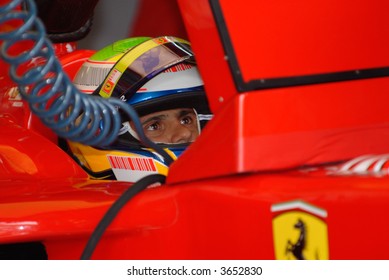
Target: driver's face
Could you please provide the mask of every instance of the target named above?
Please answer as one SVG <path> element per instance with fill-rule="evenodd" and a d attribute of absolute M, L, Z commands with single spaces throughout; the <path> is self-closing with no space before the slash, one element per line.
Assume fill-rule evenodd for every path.
<path fill-rule="evenodd" d="M 193 109 L 189 108 L 180 108 L 178 109 L 174 109 L 156 112 L 144 116 L 140 118 L 141 123 L 145 134 L 150 140 L 156 143 L 164 143 L 168 144 L 171 143 L 175 144 L 192 142 L 199 136 L 199 129 L 196 115 Z"/>

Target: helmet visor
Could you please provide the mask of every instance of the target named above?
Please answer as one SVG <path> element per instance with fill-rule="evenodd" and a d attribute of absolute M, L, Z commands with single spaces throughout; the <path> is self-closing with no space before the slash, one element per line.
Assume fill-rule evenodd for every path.
<path fill-rule="evenodd" d="M 114 66 L 108 74 L 101 86 L 97 90 L 98 94 L 105 98 L 112 97 L 116 97 L 126 101 L 132 97 L 144 84 L 163 71 L 175 65 L 183 62 L 194 63 L 194 56 L 190 48 L 189 42 L 178 38 L 165 36 L 147 41 L 135 47 L 126 53 Z"/>

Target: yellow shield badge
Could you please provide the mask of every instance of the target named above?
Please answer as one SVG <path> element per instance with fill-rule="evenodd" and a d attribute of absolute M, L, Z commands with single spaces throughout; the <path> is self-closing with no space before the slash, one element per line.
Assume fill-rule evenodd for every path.
<path fill-rule="evenodd" d="M 325 260 L 329 259 L 328 233 L 326 221 L 327 211 L 299 200 L 271 205 L 271 210 L 273 213 L 273 218 L 272 222 L 273 228 L 273 235 L 275 254 L 275 258 L 279 260 Z"/>

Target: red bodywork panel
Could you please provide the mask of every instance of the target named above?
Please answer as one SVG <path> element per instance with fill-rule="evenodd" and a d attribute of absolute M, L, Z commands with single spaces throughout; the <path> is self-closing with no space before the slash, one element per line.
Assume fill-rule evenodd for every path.
<path fill-rule="evenodd" d="M 243 3 L 238 1 L 179 0 L 178 2 L 188 35 L 194 49 L 211 107 L 215 114 L 199 138 L 170 168 L 166 184 L 145 190 L 130 201 L 118 215 L 102 238 L 93 255 L 93 259 L 297 259 L 389 259 L 387 212 L 389 195 L 388 163 L 389 159 L 389 118 L 387 112 L 389 76 L 373 70 L 379 68 L 384 72 L 389 62 L 387 29 L 389 22 L 386 13 L 389 4 L 384 1 L 323 1 L 314 4 L 309 1 L 287 2 L 247 0 Z M 43 243 L 48 259 L 78 259 L 95 227 L 112 204 L 131 185 L 125 182 L 91 179 L 57 144 L 56 136 L 31 115 L 25 102 L 13 99 L 8 90 L 15 86 L 2 71 L 0 101 L 0 245 L 33 242 Z M 72 78 L 79 67 L 94 51 L 76 50 L 57 54 L 68 75 Z M 315 81 L 329 73 L 338 73 L 335 80 Z M 224 21 L 216 20 L 218 6 Z M 308 84 L 301 76 L 310 76 Z"/>
<path fill-rule="evenodd" d="M 388 78 L 361 79 L 297 86 L 293 81 L 279 82 L 282 86 L 268 89 L 266 83 L 272 83 L 271 78 L 281 78 L 293 76 L 296 80 L 302 75 L 309 75 L 342 72 L 352 69 L 357 70 L 379 68 L 389 64 L 389 55 L 385 50 L 389 45 L 384 26 L 389 27 L 389 21 L 385 15 L 380 15 L 380 9 L 389 8 L 387 2 L 381 0 L 369 5 L 365 0 L 336 6 L 333 0 L 313 4 L 303 0 L 293 4 L 284 2 L 270 3 L 252 0 L 242 5 L 235 1 L 210 1 L 219 5 L 224 17 L 226 28 L 218 34 L 221 24 L 217 26 L 210 6 L 203 0 L 201 4 L 183 0 L 179 1 L 199 65 L 215 117 L 204 132 L 205 137 L 200 138 L 171 168 L 168 180 L 174 182 L 235 173 L 284 169 L 303 165 L 346 160 L 360 155 L 387 153 L 386 134 L 388 120 L 386 108 Z M 263 82 L 265 88 L 254 89 L 239 93 L 233 76 L 234 70 L 239 70 L 243 82 L 257 79 Z M 224 34 L 225 39 L 231 39 L 233 50 L 228 53 L 228 44 L 217 39 Z M 255 19 L 248 25 L 239 15 Z M 233 59 L 232 55 L 236 55 L 237 67 L 227 63 Z M 201 168 L 205 160 L 212 168 Z M 331 18 L 322 15 L 331 10 Z M 188 165 L 192 166 L 193 174 L 187 171 Z M 369 17 L 373 14 L 377 15 L 374 21 Z M 293 86 L 285 86 L 285 82 L 291 82 Z M 217 145 L 209 145 L 210 139 Z M 275 20 L 279 15 L 284 20 Z M 197 21 L 190 20 L 195 16 Z M 358 21 L 353 20 L 358 15 Z"/>

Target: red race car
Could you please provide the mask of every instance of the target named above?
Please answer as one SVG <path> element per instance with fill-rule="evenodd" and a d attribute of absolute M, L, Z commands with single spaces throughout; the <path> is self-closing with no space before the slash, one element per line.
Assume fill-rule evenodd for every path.
<path fill-rule="evenodd" d="M 164 175 L 155 174 L 133 182 L 98 177 L 64 150 L 57 135 L 34 112 L 43 108 L 31 106 L 29 98 L 22 98 L 18 89 L 26 85 L 11 79 L 3 61 L 0 88 L 0 259 L 207 259 L 334 259 L 389 259 L 389 225 L 385 222 L 389 207 L 389 106 L 389 35 L 388 1 L 288 1 L 178 0 L 179 9 L 201 74 L 211 110 L 214 115 L 195 142 L 164 171 Z M 76 49 L 77 38 L 54 35 L 50 38 L 54 43 L 55 55 L 70 81 L 78 70 L 96 51 Z M 3 7 L 17 1 L 3 1 L 1 26 L 2 34 L 22 29 L 19 21 L 6 19 L 11 12 Z M 42 63 L 37 59 L 22 67 L 44 71 Z M 21 49 L 32 48 L 34 38 L 27 37 Z M 14 34 L 1 39 L 12 42 Z M 89 1 L 90 12 L 97 1 Z M 79 28 L 89 21 L 85 20 L 73 28 Z M 150 167 L 141 166 L 141 171 L 150 171 Z M 117 165 L 117 169 L 134 168 Z M 55 97 L 62 101 L 61 93 Z"/>

